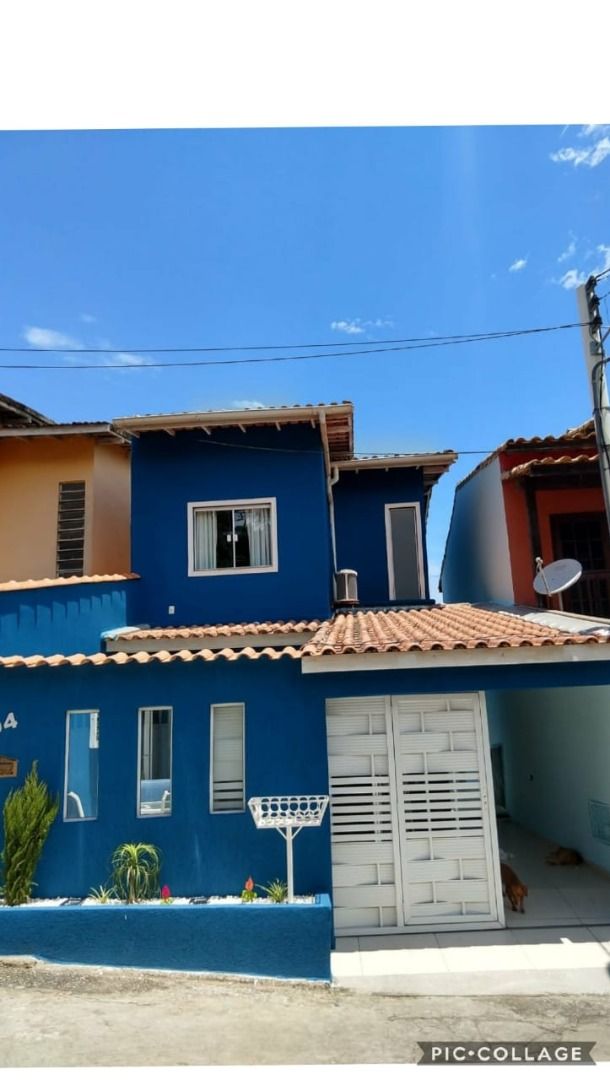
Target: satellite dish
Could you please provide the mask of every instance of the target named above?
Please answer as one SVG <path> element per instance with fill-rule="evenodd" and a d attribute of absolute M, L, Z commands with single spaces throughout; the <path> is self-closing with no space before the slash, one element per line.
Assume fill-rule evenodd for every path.
<path fill-rule="evenodd" d="M 544 566 L 541 558 L 536 558 L 536 565 L 538 571 L 534 579 L 533 586 L 537 593 L 549 596 L 560 593 L 575 584 L 582 575 L 583 567 L 576 559 L 563 559 L 552 562 Z"/>

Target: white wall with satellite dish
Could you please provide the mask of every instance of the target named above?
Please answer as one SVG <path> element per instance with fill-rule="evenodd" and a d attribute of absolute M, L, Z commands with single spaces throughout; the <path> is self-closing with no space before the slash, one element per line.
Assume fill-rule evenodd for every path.
<path fill-rule="evenodd" d="M 574 559 L 563 559 L 552 562 L 544 566 L 542 560 L 539 556 L 536 560 L 537 572 L 533 582 L 534 590 L 541 595 L 551 596 L 560 594 L 578 581 L 583 573 L 583 568 L 580 562 Z M 561 596 L 559 600 L 561 607 Z"/>

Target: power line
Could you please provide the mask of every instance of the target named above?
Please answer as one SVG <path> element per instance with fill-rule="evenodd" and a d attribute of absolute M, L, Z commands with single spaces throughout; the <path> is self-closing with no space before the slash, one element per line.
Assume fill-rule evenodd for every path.
<path fill-rule="evenodd" d="M 63 347 L 39 346 L 0 346 L 0 352 L 67 354 L 105 354 L 109 355 L 121 353 L 131 354 L 140 353 L 191 353 L 236 351 L 234 352 L 292 349 L 346 347 L 355 343 L 350 341 L 342 342 L 334 341 L 298 344 L 277 344 L 218 346 L 188 346 L 128 347 L 124 346 L 120 348 L 79 346 Z M 389 345 L 470 340 L 499 335 L 511 335 L 517 333 L 542 332 L 548 330 L 566 328 L 561 326 L 540 328 L 530 331 L 506 331 L 474 332 L 465 334 L 431 335 L 424 337 L 418 337 L 391 339 L 375 339 L 374 345 Z M 581 324 L 566 324 L 577 326 Z"/>
<path fill-rule="evenodd" d="M 413 450 L 376 451 L 370 450 L 353 452 L 352 458 L 356 461 L 360 458 L 377 458 L 382 466 L 384 458 L 419 456 L 426 454 L 454 454 L 459 457 L 473 455 L 488 455 L 498 452 L 503 452 L 501 446 L 496 448 L 457 450 L 450 449 L 443 451 Z M 198 440 L 205 445 L 216 445 L 241 450 L 245 449 L 266 452 L 290 454 L 323 456 L 323 451 L 315 449 L 301 449 L 281 447 L 276 447 L 219 440 L 212 437 Z M 531 451 L 538 453 L 558 449 L 557 442 L 548 444 L 540 443 L 531 444 Z M 527 445 L 514 447 L 519 452 L 527 452 Z M 574 440 L 577 445 L 579 440 Z"/>
<path fill-rule="evenodd" d="M 112 369 L 130 370 L 134 371 L 146 369 L 239 365 L 269 363 L 349 356 L 360 356 L 435 348 L 556 332 L 580 327 L 587 324 L 577 322 L 543 327 L 434 338 L 396 339 L 408 344 L 393 344 L 375 343 L 383 346 L 339 351 L 306 353 L 297 356 L 289 355 L 237 358 L 225 360 L 155 361 L 135 364 L 122 362 L 117 363 L 95 364 L 82 363 L 52 364 L 26 363 L 0 363 L 0 369 L 11 370 L 93 370 L 102 371 Z M 0 346 L 0 352 L 29 352 L 57 354 L 82 353 L 99 353 L 109 355 L 134 352 L 163 352 L 182 353 L 186 352 L 233 351 L 240 349 L 262 349 L 262 346 L 223 347 L 167 347 L 141 350 L 125 349 L 54 349 Z M 267 348 L 305 348 L 309 346 L 270 346 Z"/>

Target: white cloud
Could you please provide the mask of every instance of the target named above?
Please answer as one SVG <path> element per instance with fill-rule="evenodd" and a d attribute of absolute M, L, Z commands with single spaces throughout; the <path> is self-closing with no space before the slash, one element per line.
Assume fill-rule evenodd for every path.
<path fill-rule="evenodd" d="M 566 249 L 558 256 L 557 261 L 559 263 L 563 262 L 570 258 L 575 254 L 576 246 L 576 240 L 573 235 L 572 238 Z"/>
<path fill-rule="evenodd" d="M 63 332 L 51 329 L 33 326 L 26 326 L 22 335 L 25 341 L 32 346 L 43 349 L 56 350 L 80 348 L 82 343 Z"/>
<path fill-rule="evenodd" d="M 149 363 L 149 359 L 143 356 L 127 352 L 120 352 L 116 353 L 112 353 L 107 363 L 116 365 L 117 363 L 127 367 L 132 366 L 141 366 Z"/>
<path fill-rule="evenodd" d="M 338 332 L 350 334 L 350 335 L 361 334 L 365 332 L 361 319 L 356 319 L 354 320 L 337 320 L 330 323 L 330 328 Z"/>
<path fill-rule="evenodd" d="M 514 261 L 509 268 L 509 272 L 517 272 L 522 270 L 526 267 L 527 263 L 527 258 L 519 258 Z"/>
<path fill-rule="evenodd" d="M 568 271 L 560 278 L 559 283 L 563 288 L 568 289 L 576 288 L 586 282 L 588 275 L 574 268 Z"/>
<path fill-rule="evenodd" d="M 235 400 L 231 402 L 231 408 L 240 410 L 253 409 L 260 409 L 268 407 L 265 404 L 256 400 L 243 399 L 239 400 Z"/>
<path fill-rule="evenodd" d="M 598 134 L 599 133 L 605 133 L 610 129 L 610 125 L 606 124 L 590 124 L 582 127 L 579 133 L 579 137 L 590 137 Z"/>
<path fill-rule="evenodd" d="M 88 324 L 92 324 L 97 322 L 97 318 L 93 315 L 88 313 L 81 313 L 79 317 L 82 322 Z"/>
<path fill-rule="evenodd" d="M 364 320 L 363 323 L 364 326 L 371 326 L 377 328 L 391 328 L 395 325 L 393 320 L 387 317 L 383 318 L 377 318 L 373 320 Z"/>
<path fill-rule="evenodd" d="M 604 272 L 610 268 L 610 245 L 602 245 L 597 246 L 596 251 L 601 258 L 601 262 L 587 271 L 576 268 L 572 268 L 565 273 L 557 283 L 561 285 L 566 289 L 572 289 L 585 284 L 590 275 L 597 275 Z"/>
<path fill-rule="evenodd" d="M 584 164 L 591 168 L 598 167 L 610 154 L 610 125 L 586 125 L 579 131 L 579 138 L 594 139 L 588 146 L 569 146 L 563 147 L 550 155 L 551 160 L 557 163 L 572 163 L 575 167 Z"/>
<path fill-rule="evenodd" d="M 353 319 L 331 321 L 330 328 L 335 331 L 352 335 L 365 333 L 369 328 L 378 329 L 394 327 L 394 321 L 389 317 L 369 319 L 363 319 L 358 317 Z"/>

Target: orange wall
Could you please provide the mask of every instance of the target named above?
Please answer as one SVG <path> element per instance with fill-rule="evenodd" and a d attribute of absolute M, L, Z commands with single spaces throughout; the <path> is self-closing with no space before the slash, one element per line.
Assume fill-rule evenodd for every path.
<path fill-rule="evenodd" d="M 537 605 L 538 599 L 532 584 L 535 573 L 535 556 L 541 556 L 546 564 L 554 559 L 551 539 L 550 516 L 554 514 L 605 511 L 601 486 L 590 488 L 574 488 L 536 491 L 536 507 L 541 550 L 533 552 L 531 546 L 529 521 L 525 491 L 517 479 L 502 480 L 515 601 L 519 603 Z M 503 471 L 514 467 L 522 461 L 531 460 L 532 449 L 522 455 L 515 454 L 504 455 L 500 465 Z"/>
<path fill-rule="evenodd" d="M 61 481 L 86 481 L 85 559 L 84 570 L 85 574 L 129 571 L 129 505 L 125 498 L 125 485 L 129 486 L 129 458 L 107 455 L 106 450 L 122 449 L 97 443 L 93 438 L 76 437 L 44 438 L 0 438 L 0 581 L 54 578 L 56 573 L 58 486 Z M 116 508 L 112 507 L 112 495 L 106 472 L 120 493 Z M 98 489 L 100 493 L 100 508 L 95 507 Z M 98 460 L 99 449 L 105 451 Z"/>
<path fill-rule="evenodd" d="M 130 571 L 130 518 L 131 506 L 130 451 L 128 446 L 98 443 L 95 449 L 91 544 L 91 573 L 125 573 Z"/>

